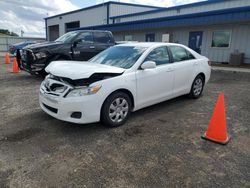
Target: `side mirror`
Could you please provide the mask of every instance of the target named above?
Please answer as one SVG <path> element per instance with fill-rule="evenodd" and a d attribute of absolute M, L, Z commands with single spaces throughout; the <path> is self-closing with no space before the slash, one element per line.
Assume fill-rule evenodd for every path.
<path fill-rule="evenodd" d="M 141 67 L 143 70 L 148 69 L 152 69 L 156 68 L 156 63 L 153 61 L 148 61 L 144 62 L 141 66 Z"/>

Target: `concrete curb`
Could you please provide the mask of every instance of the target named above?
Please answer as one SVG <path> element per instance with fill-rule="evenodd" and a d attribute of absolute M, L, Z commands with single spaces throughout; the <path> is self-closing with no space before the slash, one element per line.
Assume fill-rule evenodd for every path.
<path fill-rule="evenodd" d="M 222 67 L 212 66 L 212 70 L 215 71 L 222 71 L 233 72 L 237 72 L 250 73 L 250 69 L 244 68 L 230 67 Z"/>

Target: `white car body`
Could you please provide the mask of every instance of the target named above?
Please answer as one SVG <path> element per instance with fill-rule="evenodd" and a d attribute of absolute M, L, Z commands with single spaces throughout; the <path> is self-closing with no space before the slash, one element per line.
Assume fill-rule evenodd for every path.
<path fill-rule="evenodd" d="M 68 78 L 73 80 L 78 79 L 88 78 L 95 73 L 116 73 L 121 75 L 91 83 L 91 86 L 101 85 L 101 88 L 97 93 L 90 95 L 75 97 L 65 97 L 69 90 L 74 88 L 70 84 L 47 77 L 40 86 L 40 105 L 43 110 L 50 115 L 58 119 L 70 122 L 82 124 L 88 123 L 99 122 L 100 120 L 102 106 L 104 102 L 110 94 L 118 90 L 122 90 L 130 93 L 133 103 L 132 112 L 151 105 L 165 101 L 178 96 L 187 94 L 189 93 L 193 82 L 197 75 L 203 74 L 205 78 L 205 83 L 207 83 L 210 78 L 211 68 L 208 63 L 209 60 L 205 57 L 182 45 L 169 43 L 129 43 L 118 45 L 121 46 L 140 46 L 147 47 L 147 49 L 140 57 L 132 67 L 128 69 L 118 68 L 113 66 L 96 64 L 87 62 L 81 62 L 67 61 L 53 62 L 47 66 L 46 71 L 54 76 Z M 144 61 L 145 57 L 155 48 L 163 46 L 172 46 L 170 45 L 180 46 L 191 52 L 195 59 L 161 65 L 153 69 L 149 69 L 143 70 L 139 68 Z M 66 90 L 62 93 L 47 92 L 44 86 L 53 84 L 56 83 L 65 85 Z M 82 117 L 78 119 L 70 116 L 75 112 L 82 112 Z"/>

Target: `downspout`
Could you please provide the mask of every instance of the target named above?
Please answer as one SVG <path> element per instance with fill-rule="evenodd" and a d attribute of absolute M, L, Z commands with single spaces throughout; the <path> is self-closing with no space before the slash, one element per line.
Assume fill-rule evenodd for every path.
<path fill-rule="evenodd" d="M 45 19 L 45 27 L 46 37 L 46 41 L 48 41 L 48 35 L 47 28 L 48 30 L 47 25 L 47 19 Z"/>
<path fill-rule="evenodd" d="M 107 5 L 107 25 L 109 25 L 109 24 L 110 14 L 109 16 L 110 12 L 110 2 L 108 2 Z"/>

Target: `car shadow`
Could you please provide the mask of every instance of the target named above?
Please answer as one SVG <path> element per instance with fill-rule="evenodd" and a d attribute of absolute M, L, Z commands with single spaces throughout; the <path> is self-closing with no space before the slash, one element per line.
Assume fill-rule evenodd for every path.
<path fill-rule="evenodd" d="M 124 125 L 120 127 L 114 129 L 105 126 L 100 123 L 84 124 L 76 124 L 62 121 L 50 116 L 41 110 L 38 110 L 30 114 L 24 115 L 19 117 L 11 120 L 7 123 L 12 125 L 12 129 L 20 130 L 24 130 L 31 131 L 28 129 L 39 129 L 36 135 L 43 134 L 51 134 L 51 133 L 63 136 L 82 136 L 87 135 L 89 136 L 93 134 L 94 135 L 104 132 L 126 131 L 132 127 L 137 127 L 137 122 L 133 123 L 135 119 L 147 116 L 147 117 L 154 118 L 155 114 L 172 112 L 171 109 L 185 108 L 186 104 L 187 105 L 193 102 L 186 96 L 181 96 L 152 106 L 142 109 L 133 113 L 132 114 L 128 122 Z M 12 134 L 17 134 L 16 132 L 12 132 Z M 23 132 L 20 133 L 24 134 Z"/>

